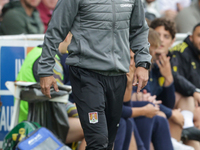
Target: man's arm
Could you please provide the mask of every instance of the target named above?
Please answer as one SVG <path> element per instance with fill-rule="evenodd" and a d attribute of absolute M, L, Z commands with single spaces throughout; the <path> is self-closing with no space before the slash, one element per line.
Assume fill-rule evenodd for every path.
<path fill-rule="evenodd" d="M 149 45 L 148 38 L 149 28 L 146 22 L 144 12 L 143 6 L 141 1 L 140 0 L 136 0 L 138 1 L 135 1 L 135 5 L 133 9 L 131 18 L 130 23 L 130 38 L 129 36 L 130 46 L 131 50 L 135 53 L 135 66 L 137 67 L 140 62 L 148 62 L 150 65 L 151 61 L 151 56 L 149 53 Z"/>
<path fill-rule="evenodd" d="M 172 84 L 166 87 L 167 86 L 163 86 L 163 90 L 162 91 L 157 97 L 158 100 L 162 100 L 162 104 L 168 107 L 169 108 L 173 109 L 175 104 L 175 90 L 174 83 L 172 83 Z"/>
<path fill-rule="evenodd" d="M 122 118 L 126 118 L 125 119 L 129 118 L 133 118 L 141 116 L 144 116 L 150 118 L 154 117 L 158 113 L 159 109 L 158 107 L 153 106 L 153 104 L 149 103 L 148 105 L 148 103 L 144 106 L 139 107 L 135 107 L 127 106 L 123 105 L 122 110 Z"/>
<path fill-rule="evenodd" d="M 135 5 L 133 9 L 131 18 L 130 23 L 130 35 L 129 39 L 130 43 L 130 47 L 131 49 L 135 54 L 134 59 L 135 57 L 135 66 L 137 67 L 139 63 L 144 62 L 148 62 L 150 65 L 151 61 L 151 56 L 149 53 L 149 47 L 148 36 L 149 28 L 146 22 L 144 12 L 143 6 L 141 0 L 136 0 L 134 5 Z"/>
<path fill-rule="evenodd" d="M 38 68 L 38 73 L 40 77 L 40 81 L 41 89 L 42 93 L 46 95 L 47 97 L 51 98 L 50 92 L 50 88 L 53 84 L 55 90 L 58 91 L 58 87 L 57 86 L 56 81 L 53 76 L 53 68 L 55 64 L 54 56 L 55 58 L 55 56 L 58 51 L 59 44 L 63 41 L 71 29 L 72 26 L 75 18 L 78 12 L 79 6 L 79 0 L 59 0 L 57 4 L 48 27 L 47 31 L 45 35 L 43 46 L 43 50 L 39 61 Z"/>
<path fill-rule="evenodd" d="M 54 58 L 58 50 L 59 44 L 65 39 L 73 24 L 75 18 L 78 12 L 79 6 L 79 0 L 59 0 L 53 13 L 52 17 L 45 35 L 42 54 L 38 65 L 38 73 L 40 77 L 52 76 L 53 74 L 53 68 L 55 63 Z"/>
<path fill-rule="evenodd" d="M 158 60 L 156 60 L 156 62 L 159 68 L 159 70 L 161 74 L 165 79 L 165 80 L 162 92 L 158 95 L 157 94 L 157 99 L 162 100 L 163 105 L 164 105 L 172 109 L 173 109 L 175 102 L 175 91 L 172 72 L 171 68 L 170 59 L 169 55 L 168 57 L 164 54 L 162 54 L 160 55 Z"/>
<path fill-rule="evenodd" d="M 151 62 L 151 56 L 149 53 L 149 49 L 148 36 L 149 28 L 146 22 L 144 12 L 143 5 L 141 1 L 142 0 L 136 0 L 132 11 L 130 22 L 130 35 L 129 39 L 130 43 L 130 47 L 131 49 L 135 54 L 134 59 L 135 57 L 135 62 L 136 70 L 134 76 L 134 81 L 133 85 L 136 86 L 138 86 L 137 92 L 138 92 L 147 84 L 148 80 L 148 69 L 143 66 L 149 67 Z"/>
<path fill-rule="evenodd" d="M 185 60 L 187 59 L 182 57 L 185 57 L 181 55 L 183 55 L 178 52 L 174 52 L 171 61 L 172 71 L 174 79 L 175 88 L 177 92 L 178 92 L 184 96 L 193 96 L 193 92 L 194 93 L 196 88 L 187 78 L 187 72 L 190 70 L 186 70 L 191 67 L 187 66 L 191 64 Z"/>
<path fill-rule="evenodd" d="M 184 96 L 193 96 L 194 93 L 196 88 L 193 84 L 184 77 L 178 73 L 177 72 L 173 72 L 174 81 L 176 90 L 178 92 Z"/>

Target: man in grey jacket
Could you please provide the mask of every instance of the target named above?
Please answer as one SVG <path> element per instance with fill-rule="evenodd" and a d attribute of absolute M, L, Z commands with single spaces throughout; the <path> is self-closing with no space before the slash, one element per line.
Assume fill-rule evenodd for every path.
<path fill-rule="evenodd" d="M 121 114 L 123 98 L 126 86 L 126 73 L 129 72 L 130 54 L 130 48 L 135 54 L 135 58 L 136 70 L 134 76 L 134 81 L 133 85 L 138 85 L 138 91 L 145 86 L 148 80 L 148 71 L 150 64 L 151 57 L 149 53 L 148 32 L 148 26 L 145 20 L 143 8 L 141 0 L 59 0 L 57 4 L 45 35 L 43 50 L 39 63 L 38 69 L 38 73 L 40 76 L 40 84 L 42 88 L 42 92 L 51 99 L 50 88 L 53 84 L 55 90 L 58 91 L 55 79 L 53 77 L 54 57 L 58 50 L 59 43 L 63 41 L 70 30 L 73 35 L 71 42 L 68 48 L 69 54 L 65 62 L 70 66 L 70 79 L 74 97 L 87 144 L 86 150 L 111 150 L 112 148 Z"/>

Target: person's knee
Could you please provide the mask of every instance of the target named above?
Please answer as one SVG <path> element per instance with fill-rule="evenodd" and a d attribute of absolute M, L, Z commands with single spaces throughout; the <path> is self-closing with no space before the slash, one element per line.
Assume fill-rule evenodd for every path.
<path fill-rule="evenodd" d="M 193 96 L 189 96 L 187 97 L 183 97 L 183 98 L 186 102 L 187 103 L 193 102 L 194 104 L 194 97 Z"/>
<path fill-rule="evenodd" d="M 179 108 L 181 108 L 181 110 L 185 110 L 192 111 L 193 112 L 195 108 L 195 102 L 194 97 L 190 96 L 182 96 L 181 94 L 181 97 L 176 107 Z"/>
<path fill-rule="evenodd" d="M 167 125 L 168 127 L 168 122 L 166 118 L 161 116 L 155 116 L 155 118 L 156 122 L 160 125 Z"/>

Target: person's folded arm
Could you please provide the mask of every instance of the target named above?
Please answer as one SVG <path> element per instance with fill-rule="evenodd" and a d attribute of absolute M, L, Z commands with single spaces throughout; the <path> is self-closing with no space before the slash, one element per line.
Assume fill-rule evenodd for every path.
<path fill-rule="evenodd" d="M 160 105 L 160 111 L 164 112 L 167 118 L 170 118 L 172 115 L 172 109 L 169 108 L 161 104 Z"/>
<path fill-rule="evenodd" d="M 174 108 L 175 102 L 175 89 L 173 81 L 169 86 L 163 86 L 163 89 L 161 93 L 157 96 L 157 100 L 162 100 L 162 104 L 172 109 Z"/>

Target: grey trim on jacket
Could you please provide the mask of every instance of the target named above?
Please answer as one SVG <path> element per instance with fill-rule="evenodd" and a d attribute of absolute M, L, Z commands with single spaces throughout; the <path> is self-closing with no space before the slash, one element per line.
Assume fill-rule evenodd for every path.
<path fill-rule="evenodd" d="M 149 28 L 145 20 L 143 6 L 141 0 L 59 0 L 55 9 L 47 30 L 44 41 L 42 53 L 39 63 L 38 69 L 38 73 L 40 77 L 53 75 L 54 57 L 58 50 L 59 43 L 63 41 L 70 30 L 73 35 L 71 42 L 68 48 L 69 55 L 65 61 L 69 65 L 76 66 L 98 72 L 107 75 L 120 75 L 129 72 L 130 56 L 130 48 L 135 54 L 135 61 L 136 65 L 141 62 L 151 62 L 151 56 L 149 52 L 148 34 Z"/>

